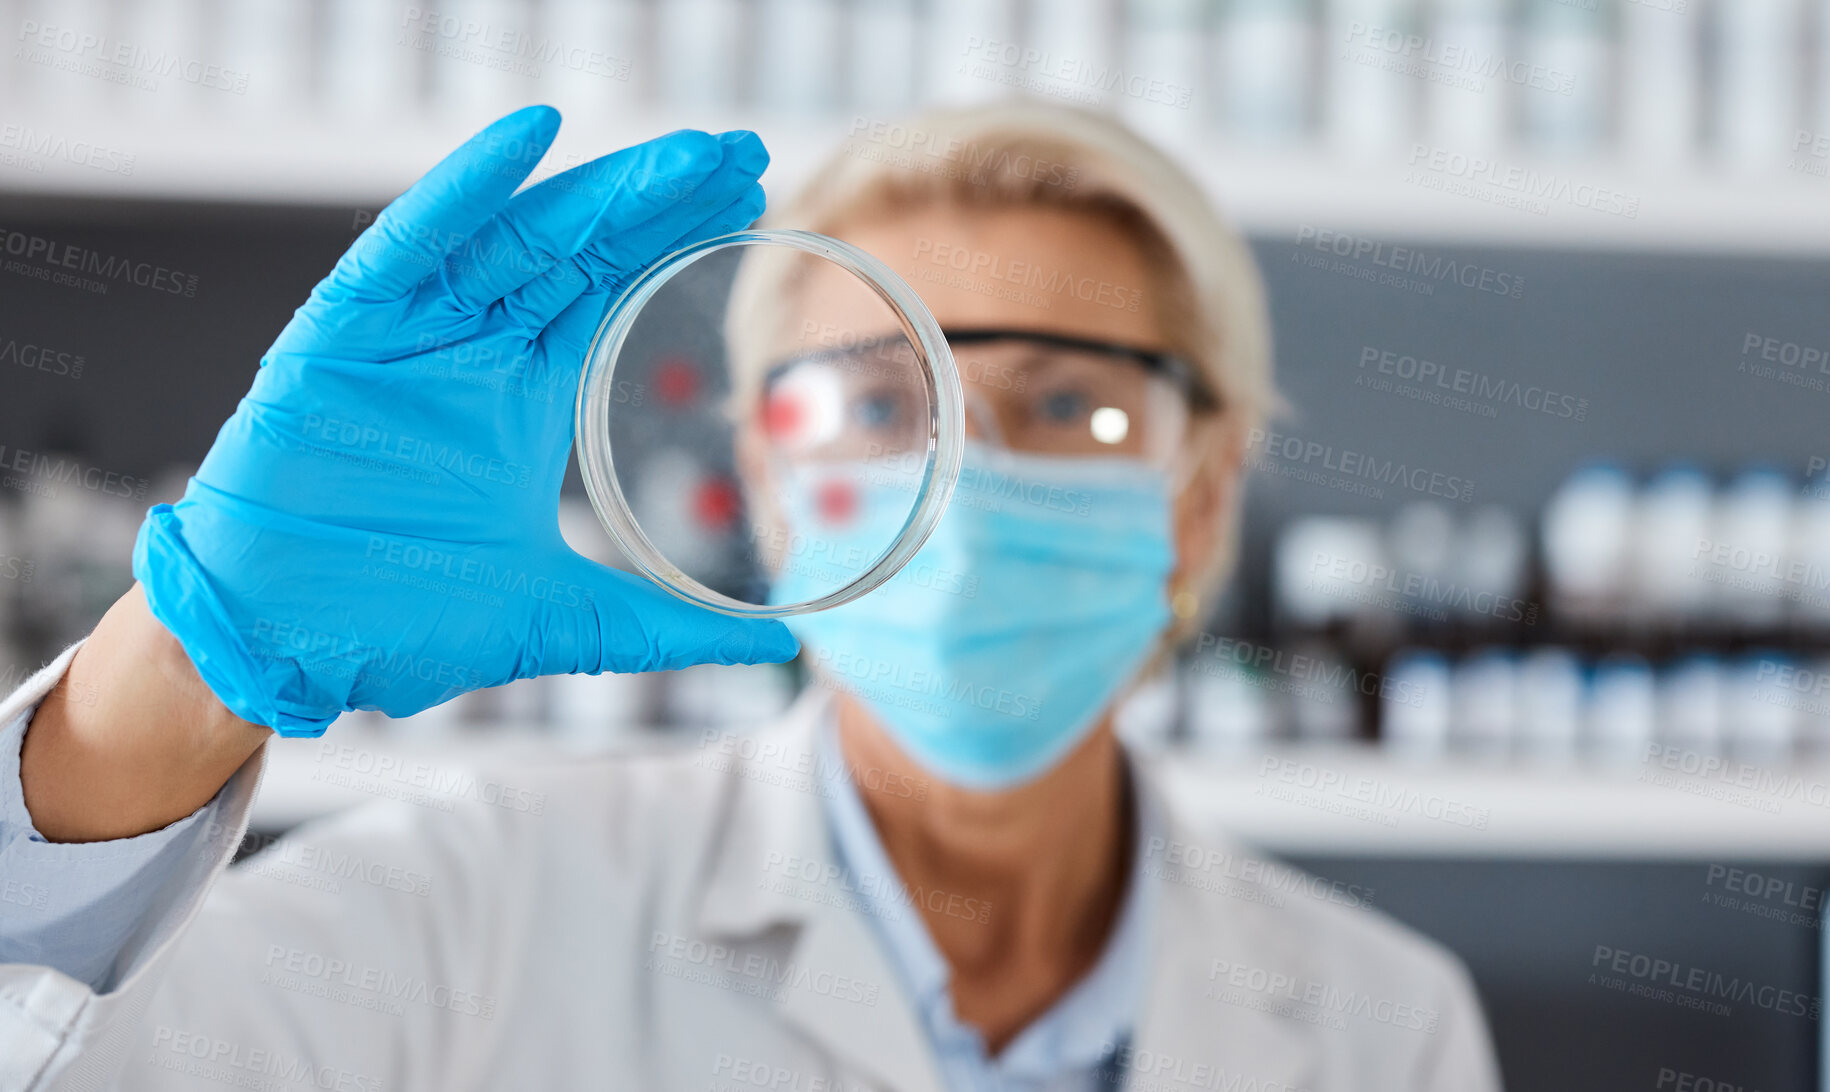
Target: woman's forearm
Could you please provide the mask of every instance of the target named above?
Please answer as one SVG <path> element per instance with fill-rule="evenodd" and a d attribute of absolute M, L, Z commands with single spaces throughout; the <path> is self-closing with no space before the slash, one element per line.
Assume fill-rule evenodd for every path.
<path fill-rule="evenodd" d="M 24 736 L 20 769 L 25 803 L 36 829 L 52 842 L 90 842 L 134 836 L 169 825 L 207 803 L 272 732 L 234 716 L 206 687 L 178 642 L 151 613 L 138 584 L 111 607 L 71 663 L 65 680 L 42 701 Z"/>

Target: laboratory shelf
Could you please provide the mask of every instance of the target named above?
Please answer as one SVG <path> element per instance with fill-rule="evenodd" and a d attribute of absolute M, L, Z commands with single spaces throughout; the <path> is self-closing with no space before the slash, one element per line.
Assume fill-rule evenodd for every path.
<path fill-rule="evenodd" d="M 1242 227 L 1262 237 L 1290 237 L 1298 256 L 1341 261 L 1343 271 L 1369 277 L 1418 275 L 1411 255 L 1391 248 L 1418 243 L 1811 256 L 1830 255 L 1830 179 L 1819 173 L 1830 161 L 1805 156 L 1749 173 L 1698 162 L 1673 168 L 1622 160 L 1549 159 L 1511 150 L 1470 157 L 1411 142 L 1359 157 L 1307 147 L 1284 151 L 1228 145 L 1209 133 L 1158 129 L 1154 135 L 1186 162 Z M 116 153 L 112 158 L 14 155 L 0 159 L 0 193 L 345 205 L 355 212 L 378 208 L 478 127 L 490 111 L 441 113 L 398 118 L 302 112 L 285 124 L 227 109 L 213 116 L 85 110 L 53 103 L 20 105 L 16 124 L 35 138 L 83 140 Z M 605 116 L 571 116 L 547 162 L 563 166 L 680 127 L 756 129 L 771 146 L 775 162 L 765 182 L 777 198 L 794 187 L 850 132 L 866 134 L 870 154 L 931 171 L 957 170 L 957 162 L 919 144 L 886 120 L 899 114 L 832 116 L 819 120 L 752 109 L 661 110 L 643 108 Z"/>
<path fill-rule="evenodd" d="M 1271 852 L 1305 855 L 1592 859 L 1830 860 L 1830 763 L 1759 763 L 1724 758 L 1709 766 L 1688 752 L 1672 752 L 1675 761 L 1626 762 L 1615 766 L 1445 758 L 1405 761 L 1367 746 L 1287 747 L 1224 755 L 1174 748 L 1150 752 L 1167 790 L 1199 830 L 1223 831 Z M 500 805 L 503 794 L 526 789 L 526 765 L 575 759 L 581 751 L 604 751 L 605 744 L 568 744 L 543 730 L 470 728 L 448 739 L 406 739 L 342 722 L 320 740 L 275 740 L 251 820 L 257 831 L 282 830 L 314 817 L 384 798 L 439 810 Z M 624 751 L 691 746 L 697 733 L 626 729 L 607 749 Z"/>
<path fill-rule="evenodd" d="M 1489 858 L 1830 860 L 1830 762 L 1797 763 L 1705 758 L 1678 750 L 1660 751 L 1655 758 L 1612 765 L 1458 759 L 1404 760 L 1369 748 L 1281 750 L 1227 758 L 1168 753 L 1162 763 L 1166 786 L 1198 821 L 1275 851 L 1294 854 L 1415 855 Z"/>

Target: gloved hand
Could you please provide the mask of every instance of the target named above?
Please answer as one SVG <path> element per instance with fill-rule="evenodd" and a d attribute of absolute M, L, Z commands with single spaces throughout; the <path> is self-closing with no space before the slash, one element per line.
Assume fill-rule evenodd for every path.
<path fill-rule="evenodd" d="M 151 508 L 137 540 L 133 567 L 155 616 L 178 638 L 211 690 L 237 715 L 290 735 L 319 735 L 342 710 L 369 708 L 404 717 L 468 691 L 538 674 L 669 669 L 691 664 L 785 661 L 798 647 L 779 622 L 732 618 L 686 604 L 640 577 L 599 566 L 569 549 L 558 532 L 557 505 L 572 438 L 575 387 L 590 340 L 607 306 L 645 266 L 682 245 L 745 227 L 762 212 L 766 152 L 755 134 L 682 131 L 609 155 L 514 194 L 557 135 L 558 112 L 534 106 L 500 119 L 453 153 L 378 216 L 284 328 L 179 503 Z"/>

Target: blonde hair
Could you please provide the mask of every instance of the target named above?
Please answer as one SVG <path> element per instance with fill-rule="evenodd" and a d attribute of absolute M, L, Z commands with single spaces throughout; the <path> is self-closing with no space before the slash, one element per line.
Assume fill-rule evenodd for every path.
<path fill-rule="evenodd" d="M 927 204 L 973 207 L 1045 206 L 1081 211 L 1115 222 L 1133 236 L 1158 273 L 1158 283 L 1148 295 L 1168 349 L 1190 361 L 1222 402 L 1224 425 L 1249 438 L 1281 405 L 1272 377 L 1270 328 L 1260 272 L 1243 238 L 1221 217 L 1196 181 L 1168 156 L 1116 120 L 1090 112 L 1020 98 L 983 105 L 933 110 L 894 126 L 873 126 L 845 141 L 798 194 L 765 217 L 764 227 L 805 229 L 842 238 L 845 225 Z M 789 290 L 787 266 L 767 262 L 775 274 L 740 273 L 732 311 L 759 320 Z M 1211 558 L 1192 566 L 1190 588 L 1205 603 L 1230 574 L 1236 548 L 1238 489 L 1219 545 Z M 1221 459 L 1229 448 L 1217 433 L 1209 436 L 1203 461 Z"/>

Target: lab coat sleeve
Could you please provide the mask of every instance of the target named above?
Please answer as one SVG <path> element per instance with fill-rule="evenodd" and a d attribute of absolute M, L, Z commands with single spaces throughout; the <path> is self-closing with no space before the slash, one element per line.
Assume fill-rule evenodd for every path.
<path fill-rule="evenodd" d="M 301 828 L 242 866 L 227 868 L 244 833 L 265 757 L 264 747 L 228 781 L 200 825 L 194 849 L 169 863 L 144 917 L 134 924 L 116 959 L 109 989 L 98 990 L 55 968 L 29 963 L 0 964 L 0 1090 L 191 1089 L 220 1082 L 243 1087 L 322 1087 L 367 1092 L 416 1086 L 456 1088 L 495 1048 L 505 1022 L 494 1018 L 500 991 L 488 980 L 509 978 L 496 937 L 505 926 L 496 892 L 526 887 L 496 822 L 395 800 Z M 0 706 L 0 717 L 15 716 L 59 681 L 48 668 Z"/>
<path fill-rule="evenodd" d="M 216 799 L 167 827 L 135 837 L 102 842 L 71 844 L 49 842 L 35 829 L 24 803 L 19 761 L 25 730 L 36 710 L 36 702 L 0 724 L 0 964 L 37 964 L 55 969 L 100 991 L 111 986 L 116 962 L 135 926 L 150 915 L 167 879 L 185 857 L 196 852 L 200 836 L 218 811 Z M 60 670 L 68 653 L 52 666 Z"/>
<path fill-rule="evenodd" d="M 111 1052 L 117 1053 L 125 1032 L 146 1009 L 174 939 L 194 915 L 211 880 L 226 864 L 240 840 L 262 760 L 258 754 L 233 776 L 212 802 L 179 824 L 145 836 L 89 846 L 57 846 L 32 839 L 33 831 L 12 831 L 18 839 L 7 854 L 28 859 L 28 882 L 47 880 L 55 890 L 36 911 L 0 917 L 0 930 L 9 934 L 7 962 L 0 963 L 0 1090 L 106 1087 Z M 63 680 L 75 646 L 0 702 L 0 722 L 22 721 Z M 60 876 L 65 867 L 88 874 L 73 881 Z M 43 914 L 62 901 L 57 920 Z M 44 948 L 27 959 L 25 947 Z M 16 766 L 13 786 L 3 791 L 18 792 Z M 84 944 L 83 930 L 95 930 Z"/>

